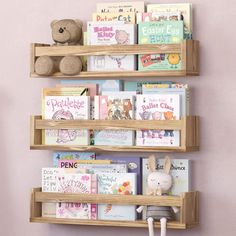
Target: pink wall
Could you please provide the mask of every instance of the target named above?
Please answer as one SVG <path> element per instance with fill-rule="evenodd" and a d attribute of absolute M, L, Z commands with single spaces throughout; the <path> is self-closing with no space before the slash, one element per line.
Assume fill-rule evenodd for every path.
<path fill-rule="evenodd" d="M 56 82 L 49 79 L 29 79 L 29 43 L 34 42 L 51 42 L 49 23 L 52 19 L 71 18 L 79 18 L 85 21 L 90 19 L 92 14 L 95 10 L 95 5 L 99 0 L 88 1 L 74 0 L 67 1 L 55 0 L 48 1 L 44 0 L 38 1 L 27 0 L 23 1 L 9 0 L 2 2 L 0 9 L 1 48 L 0 83 L 1 115 L 0 119 L 1 139 L 0 145 L 1 155 L 0 175 L 2 188 L 0 200 L 0 236 L 19 236 L 32 235 L 36 236 L 63 235 L 94 235 L 101 236 L 112 235 L 125 235 L 136 234 L 136 236 L 147 235 L 147 229 L 138 229 L 67 226 L 58 225 L 34 224 L 29 223 L 29 195 L 31 187 L 40 186 L 40 167 L 51 166 L 50 151 L 29 151 L 29 114 L 40 114 L 40 100 L 41 88 L 52 85 Z M 192 106 L 193 114 L 201 115 L 201 152 L 175 155 L 193 160 L 193 171 L 192 176 L 194 189 L 201 191 L 200 215 L 201 225 L 194 229 L 186 231 L 169 230 L 168 235 L 217 236 L 225 235 L 230 236 L 236 235 L 236 199 L 235 181 L 236 153 L 235 136 L 236 131 L 235 90 L 236 86 L 235 77 L 236 72 L 235 57 L 235 49 L 233 45 L 236 41 L 235 24 L 236 4 L 234 0 L 223 1 L 219 0 L 193 0 L 194 8 L 194 33 L 195 39 L 199 39 L 201 44 L 201 76 L 178 80 L 182 82 L 187 82 L 193 87 Z"/>

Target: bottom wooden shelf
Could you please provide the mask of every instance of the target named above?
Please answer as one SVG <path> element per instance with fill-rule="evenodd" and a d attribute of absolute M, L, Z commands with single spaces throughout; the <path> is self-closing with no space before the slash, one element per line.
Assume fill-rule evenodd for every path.
<path fill-rule="evenodd" d="M 119 195 L 97 194 L 87 194 L 53 193 L 49 193 L 41 192 L 41 188 L 34 188 L 31 193 L 30 222 L 45 223 L 61 224 L 82 225 L 101 226 L 120 227 L 127 227 L 148 228 L 147 222 L 142 220 L 132 221 L 123 221 L 101 220 L 91 220 L 69 219 L 42 217 L 42 202 L 61 202 L 102 203 L 126 205 L 148 205 L 171 206 L 175 206 L 180 208 L 178 221 L 169 221 L 167 224 L 167 228 L 172 229 L 184 229 L 191 228 L 199 224 L 198 207 L 198 197 L 199 193 L 197 191 L 193 192 L 188 192 L 184 193 L 180 196 L 155 196 L 133 195 Z M 160 228 L 159 221 L 154 223 L 155 228 Z"/>

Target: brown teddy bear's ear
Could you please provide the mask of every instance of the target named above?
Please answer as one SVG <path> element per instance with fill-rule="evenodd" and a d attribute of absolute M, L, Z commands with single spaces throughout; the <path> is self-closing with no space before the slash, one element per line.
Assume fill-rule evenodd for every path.
<path fill-rule="evenodd" d="M 53 20 L 50 25 L 51 25 L 51 29 L 55 23 L 59 21 L 57 20 Z"/>
<path fill-rule="evenodd" d="M 83 26 L 83 22 L 81 20 L 77 19 L 74 20 L 78 26 L 82 27 Z"/>

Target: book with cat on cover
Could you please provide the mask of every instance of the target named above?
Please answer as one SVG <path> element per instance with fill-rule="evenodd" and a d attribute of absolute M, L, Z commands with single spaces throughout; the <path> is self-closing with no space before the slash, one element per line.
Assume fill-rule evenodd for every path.
<path fill-rule="evenodd" d="M 183 21 L 162 21 L 156 22 L 142 22 L 138 24 L 138 44 L 159 44 L 180 43 L 183 39 Z M 138 70 L 142 71 L 153 70 L 180 70 L 182 66 L 181 57 L 180 53 L 171 53 L 167 54 L 146 54 L 138 56 Z"/>
<path fill-rule="evenodd" d="M 98 174 L 97 179 L 98 177 L 98 194 L 108 194 L 135 195 L 137 192 L 137 177 L 135 173 L 118 173 L 120 174 L 112 173 L 101 173 L 103 174 Z M 136 220 L 136 206 L 132 205 L 122 205 L 102 204 L 98 204 L 98 219 L 103 220 L 113 220 L 132 221 Z"/>
<path fill-rule="evenodd" d="M 97 3 L 97 11 L 95 12 L 145 12 L 145 3 L 141 1 L 132 1 L 127 2 L 115 2 Z"/>
<path fill-rule="evenodd" d="M 138 120 L 176 120 L 180 119 L 180 95 L 176 94 L 147 94 L 145 95 L 137 95 L 136 100 L 136 107 L 137 111 L 136 118 Z M 172 130 L 142 130 L 136 132 L 136 145 L 139 146 L 180 146 L 180 132 Z"/>
<path fill-rule="evenodd" d="M 193 33 L 192 26 L 192 4 L 190 3 L 175 3 L 171 4 L 147 4 L 147 12 L 153 12 L 157 13 L 157 12 L 161 13 L 166 12 L 170 13 L 175 12 L 180 12 L 181 16 L 181 19 L 184 23 L 184 33 L 185 39 L 192 39 L 192 31 Z"/>
<path fill-rule="evenodd" d="M 90 119 L 90 97 L 86 96 L 88 91 L 88 88 L 81 88 L 77 87 L 73 88 L 68 87 L 68 88 L 43 88 L 42 107 L 42 119 L 63 120 L 86 119 Z M 46 145 L 89 145 L 89 139 L 90 135 L 88 130 L 66 129 L 55 130 L 51 129 L 47 129 L 43 132 L 42 139 L 43 137 L 42 143 Z"/>
<path fill-rule="evenodd" d="M 97 176 L 95 175 L 85 174 L 63 173 L 65 174 L 58 174 L 57 176 L 58 192 L 65 193 L 80 193 L 93 194 L 97 193 Z M 61 203 L 56 203 L 56 217 L 59 218 L 85 219 L 97 219 L 97 206 L 96 204 L 84 203 L 75 203 L 65 202 L 67 203 L 59 202 Z"/>
<path fill-rule="evenodd" d="M 133 24 L 126 24 L 123 22 L 88 22 L 87 25 L 88 45 L 119 45 L 132 44 L 136 43 L 136 26 Z M 101 56 L 88 56 L 88 71 L 122 71 L 127 70 L 131 71 L 136 70 L 136 55 L 105 55 Z"/>
<path fill-rule="evenodd" d="M 95 119 L 106 120 L 125 120 L 134 118 L 134 96 L 130 95 L 124 95 L 117 93 L 117 95 L 109 95 L 95 96 Z M 134 132 L 129 130 L 100 130 L 94 132 L 94 141 L 95 145 L 105 145 L 132 146 L 134 143 Z"/>

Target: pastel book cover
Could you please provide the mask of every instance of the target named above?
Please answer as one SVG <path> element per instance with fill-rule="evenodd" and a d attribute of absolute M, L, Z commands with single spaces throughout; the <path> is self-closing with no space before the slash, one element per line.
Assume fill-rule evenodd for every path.
<path fill-rule="evenodd" d="M 187 84 L 172 84 L 168 86 L 164 87 L 159 84 L 143 84 L 142 87 L 143 94 L 176 94 L 180 95 L 180 116 L 185 116 L 190 114 L 190 90 Z"/>
<path fill-rule="evenodd" d="M 47 88 L 43 89 L 42 108 L 42 119 L 63 120 L 88 119 L 90 118 L 90 97 L 86 93 L 80 91 L 89 91 L 85 88 L 74 87 L 76 88 Z M 66 129 L 55 130 L 51 129 L 46 129 L 43 133 L 43 138 L 42 143 L 48 145 L 89 145 L 89 136 L 90 134 L 88 130 Z"/>
<path fill-rule="evenodd" d="M 98 174 L 97 179 L 98 177 L 98 194 L 112 194 L 131 195 L 129 194 L 135 195 L 137 192 L 137 178 L 136 174 L 132 173 L 124 173 L 120 174 L 110 173 L 101 173 L 103 174 Z M 132 205 L 122 205 L 102 204 L 98 204 L 98 219 L 103 220 L 113 220 L 132 221 L 136 220 L 136 206 Z"/>
<path fill-rule="evenodd" d="M 59 161 L 68 160 L 95 160 L 96 158 L 96 154 L 93 152 L 53 152 L 53 166 L 55 167 L 59 167 Z"/>
<path fill-rule="evenodd" d="M 88 41 L 88 45 L 115 45 L 136 44 L 136 25 L 132 24 L 126 24 L 122 22 L 87 22 Z M 131 71 L 136 70 L 137 63 L 136 62 L 136 55 L 106 55 L 102 56 L 88 56 L 88 71 Z"/>
<path fill-rule="evenodd" d="M 176 94 L 148 94 L 146 95 L 137 95 L 136 105 L 137 109 L 136 120 L 180 120 L 180 95 Z M 180 135 L 179 131 L 171 130 L 142 130 L 136 132 L 136 145 L 139 146 L 180 146 Z"/>
<path fill-rule="evenodd" d="M 142 22 L 138 24 L 138 44 L 162 44 L 177 43 L 181 43 L 184 37 L 183 32 L 183 21 L 161 21 L 157 22 Z M 138 55 L 138 70 L 142 71 L 153 70 L 180 70 L 182 67 L 181 54 L 177 53 L 163 54 L 150 54 Z"/>
<path fill-rule="evenodd" d="M 136 22 L 136 14 L 133 12 L 111 12 L 113 13 L 107 12 L 109 13 L 93 13 L 92 17 L 93 21 L 103 22 L 106 21 L 119 22 L 119 21 L 127 23 L 135 24 Z"/>
<path fill-rule="evenodd" d="M 111 120 L 125 120 L 134 118 L 134 96 L 130 95 L 121 95 L 120 96 L 118 92 L 117 95 L 109 95 L 95 96 L 95 119 L 99 119 L 104 120 L 104 119 Z M 94 132 L 94 145 L 103 145 L 124 146 L 132 146 L 134 143 L 134 132 L 129 130 L 100 130 Z"/>
<path fill-rule="evenodd" d="M 145 12 L 141 13 L 137 13 L 136 15 L 136 19 L 138 25 L 141 22 L 161 21 L 176 21 L 181 20 L 181 13 L 179 12 Z"/>
<path fill-rule="evenodd" d="M 185 38 L 188 39 L 192 39 L 192 34 L 193 30 L 192 27 L 193 23 L 192 19 L 193 19 L 192 9 L 192 4 L 190 3 L 175 3 L 171 4 L 148 4 L 147 7 L 147 12 L 180 12 L 181 16 L 182 21 L 183 19 L 184 25 L 184 30 Z"/>
<path fill-rule="evenodd" d="M 97 179 L 96 175 L 84 174 L 65 173 L 63 174 L 58 174 L 57 177 L 58 188 L 58 192 L 65 193 L 80 193 L 93 194 L 97 193 Z M 97 217 L 97 205 L 95 204 L 83 203 L 65 203 L 61 202 L 63 203 L 56 203 L 56 217 L 59 218 L 83 219 L 96 219 Z"/>
<path fill-rule="evenodd" d="M 126 2 L 113 2 L 107 3 L 109 2 L 103 3 L 97 3 L 97 12 L 145 12 L 145 3 L 142 1 L 130 1 Z"/>
<path fill-rule="evenodd" d="M 124 164 L 126 165 L 128 169 L 128 173 L 135 173 L 137 176 L 137 194 L 142 194 L 142 158 L 138 157 L 124 156 L 118 157 L 120 156 L 102 155 L 97 155 L 97 160 L 111 160 L 113 164 Z"/>
<path fill-rule="evenodd" d="M 41 180 L 42 192 L 58 192 L 57 177 L 58 174 L 64 172 L 63 169 L 55 168 L 42 168 L 41 176 Z M 42 217 L 56 217 L 56 203 L 43 202 L 42 205 Z"/>

